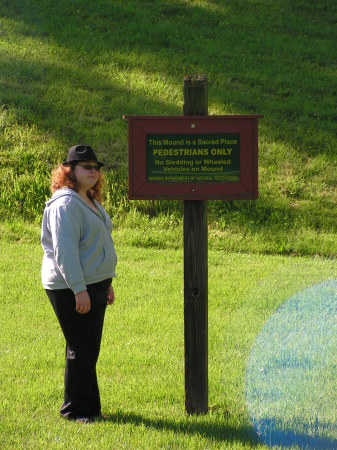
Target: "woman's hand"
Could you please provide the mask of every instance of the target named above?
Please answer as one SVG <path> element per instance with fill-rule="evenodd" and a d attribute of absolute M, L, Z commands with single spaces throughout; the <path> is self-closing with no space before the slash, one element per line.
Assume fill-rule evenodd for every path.
<path fill-rule="evenodd" d="M 88 290 L 85 290 L 80 292 L 75 295 L 76 303 L 76 311 L 81 314 L 85 314 L 89 312 L 91 308 L 91 304 L 89 295 L 87 291 Z"/>
<path fill-rule="evenodd" d="M 108 293 L 107 302 L 108 305 L 112 305 L 114 303 L 115 297 L 114 290 L 111 284 L 108 289 Z"/>

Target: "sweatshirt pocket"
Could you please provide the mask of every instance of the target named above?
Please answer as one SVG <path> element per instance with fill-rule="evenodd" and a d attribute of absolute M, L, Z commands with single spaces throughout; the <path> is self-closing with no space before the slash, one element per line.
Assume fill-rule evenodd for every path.
<path fill-rule="evenodd" d="M 117 259 L 114 247 L 112 241 L 111 242 L 109 246 L 109 247 L 104 249 L 104 257 L 96 271 L 96 273 L 98 273 L 101 275 L 107 275 L 110 277 L 114 277 L 115 275 L 115 268 L 117 263 Z"/>
<path fill-rule="evenodd" d="M 102 248 L 100 252 L 95 254 L 90 255 L 90 257 L 83 258 L 82 263 L 82 268 L 84 275 L 90 275 L 95 273 L 100 272 L 100 268 L 104 262 L 106 258 L 105 248 Z"/>

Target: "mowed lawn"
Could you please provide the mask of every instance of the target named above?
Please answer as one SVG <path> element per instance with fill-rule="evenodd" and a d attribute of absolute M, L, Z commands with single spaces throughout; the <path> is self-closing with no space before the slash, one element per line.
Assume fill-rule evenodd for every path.
<path fill-rule="evenodd" d="M 42 253 L 39 243 L 0 242 L 0 446 L 5 449 L 52 448 L 83 448 L 116 449 L 183 448 L 198 449 L 211 448 L 240 449 L 261 448 L 249 417 L 245 391 L 245 377 L 249 355 L 260 331 L 279 306 L 296 293 L 319 282 L 337 279 L 337 261 L 324 259 L 238 254 L 209 249 L 209 413 L 204 416 L 186 416 L 184 406 L 183 249 L 134 247 L 117 229 L 114 234 L 119 258 L 118 277 L 115 281 L 116 302 L 107 312 L 98 370 L 103 409 L 107 420 L 84 426 L 60 419 L 58 413 L 63 394 L 64 340 L 40 282 L 40 268 Z"/>

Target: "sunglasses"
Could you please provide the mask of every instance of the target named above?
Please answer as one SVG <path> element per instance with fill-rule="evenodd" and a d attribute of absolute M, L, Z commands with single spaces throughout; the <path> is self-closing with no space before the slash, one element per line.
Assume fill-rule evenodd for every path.
<path fill-rule="evenodd" d="M 100 171 L 101 167 L 97 165 L 92 165 L 88 164 L 82 165 L 83 164 L 79 164 L 77 165 L 89 171 L 93 169 L 97 170 L 95 171 Z"/>

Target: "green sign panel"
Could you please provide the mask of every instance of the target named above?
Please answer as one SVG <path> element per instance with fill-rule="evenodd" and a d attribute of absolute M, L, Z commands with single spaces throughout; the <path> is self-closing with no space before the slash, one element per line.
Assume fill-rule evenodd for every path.
<path fill-rule="evenodd" d="M 149 182 L 171 182 L 175 183 L 179 182 L 240 182 L 240 133 L 218 133 L 216 134 L 146 134 L 146 180 Z"/>

